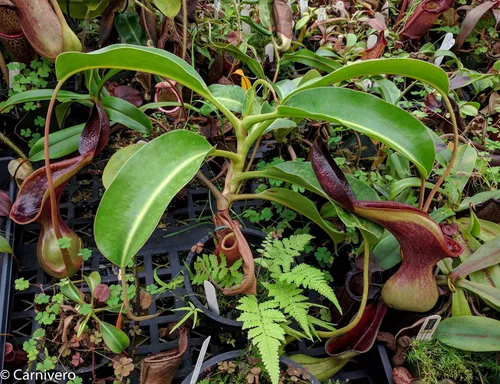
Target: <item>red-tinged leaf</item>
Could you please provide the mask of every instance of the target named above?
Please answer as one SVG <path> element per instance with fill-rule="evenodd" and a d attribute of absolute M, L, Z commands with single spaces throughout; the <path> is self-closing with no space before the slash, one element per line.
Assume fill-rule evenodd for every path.
<path fill-rule="evenodd" d="M 430 29 L 441 14 L 450 8 L 453 3 L 453 0 L 425 0 L 420 3 L 410 18 L 406 22 L 400 35 L 401 38 L 406 39 L 419 39 Z"/>
<path fill-rule="evenodd" d="M 93 295 L 99 302 L 103 303 L 107 301 L 109 299 L 110 295 L 110 289 L 108 285 L 104 284 L 99 284 L 94 290 Z"/>
<path fill-rule="evenodd" d="M 94 157 L 101 152 L 108 142 L 110 133 L 110 124 L 107 116 L 101 103 L 96 103 L 93 107 L 88 121 L 87 122 L 80 138 L 78 148 L 80 154 L 86 156 L 90 154 Z"/>
<path fill-rule="evenodd" d="M 10 210 L 12 206 L 12 203 L 9 196 L 6 192 L 2 191 L 0 191 L 0 216 L 9 216 Z"/>
<path fill-rule="evenodd" d="M 387 310 L 387 305 L 382 301 L 367 305 L 359 322 L 354 328 L 345 334 L 337 338 L 331 338 L 326 344 L 325 349 L 328 354 L 337 358 L 349 359 L 359 354 L 364 353 L 371 349 L 375 341 L 381 324 Z"/>
<path fill-rule="evenodd" d="M 290 47 L 292 39 L 293 33 L 293 13 L 291 8 L 287 0 L 273 0 L 273 17 L 275 25 L 275 29 L 278 36 L 281 40 L 281 45 L 279 48 L 280 50 L 285 51 Z"/>
<path fill-rule="evenodd" d="M 109 91 L 111 96 L 117 97 L 126 101 L 139 108 L 143 103 L 142 97 L 140 92 L 134 88 L 127 86 L 120 86 L 112 85 L 107 87 L 108 91 Z"/>
<path fill-rule="evenodd" d="M 483 245 L 466 260 L 464 261 L 449 274 L 449 278 L 453 281 L 457 281 L 460 277 L 468 275 L 477 271 L 485 269 L 500 263 L 500 237 L 491 240 Z"/>
<path fill-rule="evenodd" d="M 438 224 L 430 218 L 428 214 L 421 210 L 408 205 L 390 201 L 363 201 L 355 200 L 351 189 L 345 177 L 323 143 L 318 138 L 314 143 L 311 156 L 313 169 L 323 190 L 333 199 L 357 215 L 373 221 L 385 228 L 394 235 L 401 247 L 402 261 L 400 268 L 385 284 L 382 291 L 382 297 L 387 304 L 395 309 L 421 312 L 425 312 L 431 309 L 436 304 L 439 295 L 433 271 L 437 262 L 444 258 L 459 256 L 463 250 L 460 244 L 443 234 Z"/>
<path fill-rule="evenodd" d="M 463 44 L 467 38 L 474 29 L 478 22 L 484 15 L 487 12 L 496 4 L 499 2 L 495 1 L 485 1 L 468 12 L 461 25 L 460 31 L 457 37 L 457 47 L 460 48 Z"/>

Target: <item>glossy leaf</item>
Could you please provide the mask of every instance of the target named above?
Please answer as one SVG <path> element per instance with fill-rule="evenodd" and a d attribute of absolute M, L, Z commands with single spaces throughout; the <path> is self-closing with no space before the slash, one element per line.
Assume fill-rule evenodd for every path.
<path fill-rule="evenodd" d="M 382 142 L 402 154 L 415 164 L 421 174 L 426 177 L 432 169 L 435 157 L 434 143 L 426 127 L 417 119 L 403 110 L 376 97 L 368 94 L 347 89 L 327 87 L 304 90 L 294 94 L 278 107 L 277 111 L 283 117 L 306 118 L 339 123 Z M 360 114 L 359 106 L 363 105 L 363 110 Z"/>
<path fill-rule="evenodd" d="M 119 354 L 125 350 L 129 346 L 130 342 L 129 338 L 123 331 L 112 325 L 103 321 L 99 321 L 100 329 L 104 342 L 109 349 L 114 353 Z"/>
<path fill-rule="evenodd" d="M 83 295 L 81 291 L 77 289 L 75 285 L 69 280 L 65 280 L 67 281 L 62 281 L 60 284 L 60 289 L 61 293 L 69 299 L 78 304 L 84 304 Z"/>
<path fill-rule="evenodd" d="M 151 235 L 172 198 L 191 180 L 212 148 L 204 138 L 192 132 L 184 130 L 180 130 L 167 133 L 153 140 L 136 152 L 122 167 L 104 194 L 98 209 L 94 226 L 96 243 L 102 254 L 115 264 L 121 266 L 126 264 L 139 250 Z"/>
<path fill-rule="evenodd" d="M 457 282 L 457 287 L 461 288 L 466 289 L 480 296 L 488 302 L 486 303 L 491 303 L 496 308 L 500 308 L 500 288 L 496 288 L 491 286 L 492 285 L 478 283 L 470 281 L 464 279 Z"/>
<path fill-rule="evenodd" d="M 153 0 L 154 3 L 157 8 L 166 16 L 171 19 L 172 19 L 178 14 L 181 9 L 182 4 L 181 0 Z"/>
<path fill-rule="evenodd" d="M 50 89 L 44 90 L 31 90 L 16 94 L 0 104 L 0 111 L 6 108 L 17 104 L 29 102 L 51 100 L 54 90 Z M 91 97 L 86 94 L 78 94 L 73 92 L 61 90 L 57 96 L 57 100 L 62 102 L 74 100 L 87 100 Z"/>
<path fill-rule="evenodd" d="M 224 105 L 230 110 L 234 112 L 241 113 L 242 111 L 243 100 L 245 96 L 245 90 L 239 86 L 231 85 L 214 84 L 208 87 L 214 97 L 216 98 Z"/>
<path fill-rule="evenodd" d="M 340 82 L 364 76 L 386 74 L 403 76 L 419 80 L 431 86 L 437 90 L 442 94 L 449 94 L 449 82 L 447 74 L 440 68 L 430 63 L 419 60 L 403 58 L 392 58 L 390 59 L 379 59 L 360 61 L 343 67 L 315 81 L 300 87 L 301 90 L 316 87 L 328 86 Z"/>
<path fill-rule="evenodd" d="M 260 22 L 263 27 L 264 28 L 268 30 L 271 25 L 271 18 L 268 0 L 258 0 L 259 10 L 259 16 Z"/>
<path fill-rule="evenodd" d="M 56 62 L 56 73 L 59 80 L 66 79 L 72 75 L 90 68 L 116 68 L 128 70 L 153 73 L 159 76 L 165 77 L 177 82 L 191 89 L 207 99 L 212 97 L 206 85 L 194 68 L 178 57 L 164 50 L 153 48 L 122 44 L 117 44 L 89 53 L 68 52 L 59 56 Z"/>
<path fill-rule="evenodd" d="M 464 289 L 457 287 L 455 292 L 452 293 L 452 316 L 472 316 L 472 313 L 469 304 L 465 295 Z"/>
<path fill-rule="evenodd" d="M 142 46 L 146 44 L 147 40 L 146 32 L 140 23 L 140 19 L 138 14 L 134 13 L 124 13 L 116 15 L 115 20 L 115 27 L 124 43 Z"/>
<path fill-rule="evenodd" d="M 459 34 L 457 37 L 457 48 L 460 48 L 474 29 L 479 20 L 483 17 L 485 13 L 489 11 L 493 6 L 497 5 L 497 1 L 487 1 L 475 6 L 469 11 L 467 13 L 461 25 Z"/>
<path fill-rule="evenodd" d="M 446 188 L 455 191 L 454 200 L 457 201 L 461 195 L 468 181 L 472 174 L 477 158 L 477 150 L 473 147 L 465 144 L 458 147 L 457 156 L 449 176 L 446 180 Z"/>
<path fill-rule="evenodd" d="M 109 186 L 116 175 L 126 162 L 140 149 L 146 144 L 144 143 L 136 143 L 138 144 L 133 144 L 126 147 L 122 148 L 114 154 L 111 157 L 105 167 L 102 177 L 102 182 L 105 189 L 109 188 Z"/>
<path fill-rule="evenodd" d="M 99 273 L 100 272 L 94 271 L 87 276 L 83 276 L 90 290 L 91 295 L 93 296 L 95 288 L 100 284 L 101 284 L 101 277 Z"/>
<path fill-rule="evenodd" d="M 299 63 L 304 65 L 310 68 L 316 68 L 316 69 L 330 73 L 342 67 L 341 64 L 329 58 L 321 56 L 309 50 L 305 49 L 301 49 L 292 53 L 287 53 L 279 60 L 279 64 L 283 65 L 291 63 Z"/>
<path fill-rule="evenodd" d="M 441 321 L 434 335 L 436 339 L 452 347 L 466 351 L 481 352 L 498 352 L 500 344 L 500 321 L 486 317 L 472 316 L 460 316 L 458 317 L 452 317 Z"/>
<path fill-rule="evenodd" d="M 4 236 L 0 235 L 0 253 L 14 254 L 12 248 L 10 244 Z"/>
<path fill-rule="evenodd" d="M 81 19 L 85 19 L 87 16 L 90 20 L 100 15 L 104 10 L 109 3 L 109 0 L 97 0 L 93 1 L 85 0 L 57 0 L 62 11 L 68 15 L 74 18 Z"/>
<path fill-rule="evenodd" d="M 122 99 L 110 96 L 108 97 L 102 98 L 102 103 L 108 117 L 115 122 L 120 123 L 129 128 L 138 132 L 149 134 L 152 130 L 152 124 L 147 115 L 129 102 Z"/>
<path fill-rule="evenodd" d="M 266 77 L 263 69 L 259 62 L 241 51 L 236 47 L 230 44 L 225 45 L 215 44 L 214 43 L 214 47 L 230 54 L 233 58 L 241 61 L 246 64 L 251 71 L 260 79 L 266 79 Z"/>
<path fill-rule="evenodd" d="M 297 192 L 291 190 L 278 188 L 271 188 L 258 194 L 257 196 L 262 199 L 276 202 L 292 209 L 298 213 L 306 217 L 315 223 L 329 235 L 335 243 L 341 242 L 344 238 L 344 234 L 339 231 L 329 222 L 323 219 L 319 213 L 314 202 Z"/>
<path fill-rule="evenodd" d="M 404 191 L 409 188 L 420 188 L 421 184 L 421 179 L 414 177 L 410 178 L 406 178 L 401 180 L 398 180 L 392 183 L 389 197 L 389 200 L 393 200 Z M 434 187 L 434 183 L 426 182 L 425 185 L 426 189 L 431 189 Z M 444 190 L 439 187 L 438 192 L 447 195 L 447 191 Z"/>
<path fill-rule="evenodd" d="M 485 202 L 491 199 L 500 199 L 500 190 L 481 192 L 463 200 L 462 201 L 459 206 L 455 211 L 458 212 L 469 209 L 470 205 L 475 206 Z"/>
<path fill-rule="evenodd" d="M 401 262 L 401 255 L 399 241 L 398 243 L 397 239 L 390 233 L 386 236 L 374 247 L 373 252 L 381 268 L 386 270 L 391 268 L 395 266 Z"/>
<path fill-rule="evenodd" d="M 495 265 L 500 264 L 500 237 L 499 237 L 484 244 L 480 248 L 453 270 L 448 277 L 454 281 L 458 280 L 461 276 L 465 276 L 480 270 L 488 268 Z"/>
<path fill-rule="evenodd" d="M 76 151 L 78 147 L 78 143 L 83 130 L 86 124 L 81 124 L 52 133 L 49 136 L 49 155 L 51 159 L 55 159 L 60 158 Z M 29 155 L 30 161 L 34 162 L 44 160 L 44 139 L 42 136 L 31 149 Z"/>

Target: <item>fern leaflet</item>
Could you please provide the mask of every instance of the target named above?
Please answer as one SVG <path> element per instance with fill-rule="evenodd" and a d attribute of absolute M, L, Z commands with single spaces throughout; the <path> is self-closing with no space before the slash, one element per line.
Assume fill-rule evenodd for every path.
<path fill-rule="evenodd" d="M 333 290 L 328 284 L 326 280 L 323 272 L 307 264 L 300 264 L 287 273 L 285 273 L 280 276 L 280 280 L 288 283 L 292 283 L 302 287 L 314 290 L 331 301 L 342 314 L 342 310 L 340 306 Z"/>
<path fill-rule="evenodd" d="M 239 301 L 240 305 L 237 307 L 242 313 L 238 320 L 243 322 L 243 329 L 249 329 L 248 333 L 248 337 L 258 349 L 265 367 L 270 377 L 273 384 L 279 384 L 279 357 L 278 350 L 281 344 L 284 340 L 284 331 L 279 324 L 286 321 L 285 315 L 276 309 L 279 305 L 273 300 L 264 302 L 259 304 L 255 296 L 244 296 Z"/>
<path fill-rule="evenodd" d="M 258 251 L 263 255 L 264 258 L 271 259 L 278 265 L 282 267 L 284 272 L 289 272 L 294 258 L 300 255 L 313 236 L 306 234 L 301 234 L 297 235 L 293 235 L 280 241 L 277 239 L 273 239 L 269 236 L 263 241 L 263 249 Z M 279 269 L 273 268 L 272 273 L 282 273 Z"/>
<path fill-rule="evenodd" d="M 272 296 L 282 310 L 287 314 L 293 317 L 299 325 L 306 333 L 308 337 L 312 339 L 308 318 L 308 312 L 311 304 L 307 302 L 308 298 L 301 294 L 303 290 L 298 288 L 293 284 L 277 281 L 276 284 L 264 283 L 263 284 L 269 292 L 269 295 Z"/>

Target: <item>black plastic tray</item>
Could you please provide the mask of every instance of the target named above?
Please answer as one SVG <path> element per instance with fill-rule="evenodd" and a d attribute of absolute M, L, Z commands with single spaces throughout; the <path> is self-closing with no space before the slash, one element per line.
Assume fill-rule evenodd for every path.
<path fill-rule="evenodd" d="M 13 268 L 13 256 L 5 253 L 0 255 L 0 342 L 0 371 L 3 371 L 4 361 L 5 344 L 7 340 L 6 334 L 8 333 L 8 327 L 12 281 L 11 279 Z M 11 199 L 14 200 L 16 189 L 15 181 L 11 177 L 7 169 L 8 163 L 13 159 L 9 157 L 0 158 L 0 188 L 8 193 Z M 0 218 L 0 228 L 6 233 L 2 233 L 13 248 L 14 232 L 14 223 L 8 218 Z"/>

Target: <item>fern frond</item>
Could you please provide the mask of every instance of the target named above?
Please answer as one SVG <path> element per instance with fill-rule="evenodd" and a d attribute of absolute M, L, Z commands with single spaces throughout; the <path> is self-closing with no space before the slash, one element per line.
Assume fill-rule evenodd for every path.
<path fill-rule="evenodd" d="M 296 320 L 299 325 L 306 333 L 308 337 L 312 339 L 308 318 L 308 312 L 311 305 L 307 302 L 308 298 L 301 293 L 304 292 L 293 284 L 277 281 L 276 284 L 264 283 L 263 284 L 268 291 L 270 296 L 272 296 L 282 310 Z"/>
<path fill-rule="evenodd" d="M 265 367 L 270 377 L 273 384 L 279 384 L 279 355 L 278 350 L 281 344 L 284 340 L 284 331 L 280 324 L 286 322 L 285 316 L 277 309 L 278 305 L 274 300 L 267 301 L 263 303 L 259 304 L 255 296 L 244 296 L 239 301 L 240 305 L 237 307 L 242 313 L 237 321 L 242 321 L 243 325 L 242 329 L 248 329 L 248 337 L 258 349 Z"/>
<path fill-rule="evenodd" d="M 280 277 L 280 281 L 291 283 L 316 291 L 329 300 L 336 306 L 338 310 L 342 313 L 340 306 L 333 290 L 328 284 L 326 280 L 323 272 L 307 264 L 300 264 L 287 273 L 282 274 Z"/>
<path fill-rule="evenodd" d="M 275 263 L 283 268 L 283 272 L 289 272 L 294 258 L 300 255 L 313 236 L 306 234 L 301 234 L 297 235 L 293 235 L 288 238 L 282 239 L 284 240 L 273 239 L 269 236 L 263 241 L 263 249 L 259 251 L 265 258 L 272 259 Z M 279 273 L 279 269 L 277 270 L 270 271 Z"/>

